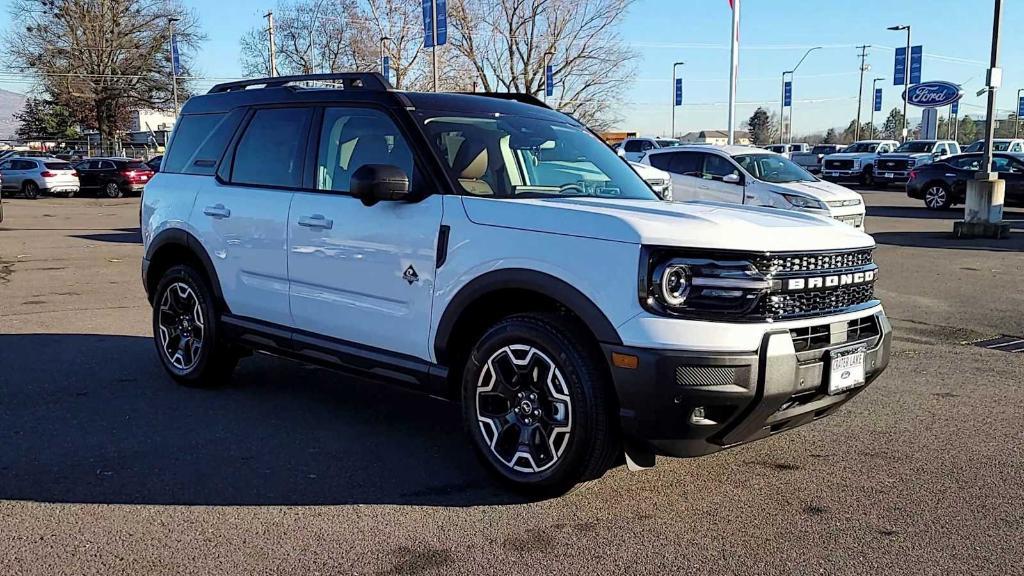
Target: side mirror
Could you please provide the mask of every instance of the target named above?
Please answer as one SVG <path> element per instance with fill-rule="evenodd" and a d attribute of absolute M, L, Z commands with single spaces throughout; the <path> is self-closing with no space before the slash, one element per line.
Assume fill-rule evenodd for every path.
<path fill-rule="evenodd" d="M 407 201 L 409 197 L 409 177 L 401 168 L 392 165 L 378 164 L 366 164 L 357 169 L 351 176 L 350 187 L 351 194 L 359 199 L 367 206 L 371 206 L 380 201 Z"/>
<path fill-rule="evenodd" d="M 735 173 L 730 173 L 732 174 L 725 175 L 722 180 L 724 183 L 737 184 L 741 183 L 741 179 L 739 175 Z"/>
<path fill-rule="evenodd" d="M 620 146 L 616 151 L 617 155 L 620 157 L 625 158 L 626 156 L 626 152 L 623 147 Z"/>

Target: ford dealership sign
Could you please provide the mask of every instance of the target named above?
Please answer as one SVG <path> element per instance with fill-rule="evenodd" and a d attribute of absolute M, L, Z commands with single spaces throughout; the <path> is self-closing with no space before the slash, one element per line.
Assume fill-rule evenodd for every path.
<path fill-rule="evenodd" d="M 927 108 L 936 108 L 946 106 L 961 99 L 963 95 L 960 86 L 949 82 L 941 81 L 930 81 L 910 86 L 904 93 L 903 97 L 909 105 Z"/>

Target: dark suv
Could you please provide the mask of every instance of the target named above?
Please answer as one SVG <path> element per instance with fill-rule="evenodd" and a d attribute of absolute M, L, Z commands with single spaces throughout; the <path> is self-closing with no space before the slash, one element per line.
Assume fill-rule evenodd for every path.
<path fill-rule="evenodd" d="M 154 173 L 149 166 L 138 160 L 126 158 L 92 158 L 83 161 L 76 165 L 79 176 L 81 190 L 105 195 L 110 198 L 119 198 L 127 194 L 141 194 L 145 186 L 150 180 Z"/>

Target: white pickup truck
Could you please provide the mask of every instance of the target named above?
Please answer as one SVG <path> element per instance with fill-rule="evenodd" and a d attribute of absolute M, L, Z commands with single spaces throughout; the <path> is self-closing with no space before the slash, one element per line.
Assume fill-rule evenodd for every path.
<path fill-rule="evenodd" d="M 842 152 L 845 146 L 840 144 L 820 144 L 814 146 L 811 150 L 800 152 L 793 151 L 790 155 L 790 159 L 795 163 L 809 172 L 813 174 L 819 174 L 821 170 L 822 162 L 826 156 L 837 153 Z"/>

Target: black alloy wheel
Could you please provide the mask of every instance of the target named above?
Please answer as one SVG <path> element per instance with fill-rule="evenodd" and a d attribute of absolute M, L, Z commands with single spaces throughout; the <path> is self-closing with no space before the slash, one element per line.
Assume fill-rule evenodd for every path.
<path fill-rule="evenodd" d="M 22 189 L 24 197 L 28 199 L 34 199 L 38 198 L 39 192 L 39 187 L 35 182 L 30 180 L 24 183 Z"/>
<path fill-rule="evenodd" d="M 925 189 L 924 202 L 927 208 L 933 210 L 944 210 L 952 207 L 952 199 L 948 188 L 945 184 L 939 183 L 931 183 Z"/>
<path fill-rule="evenodd" d="M 112 199 L 121 198 L 123 194 L 118 184 L 114 182 L 110 182 L 105 185 L 104 190 L 107 197 Z"/>
<path fill-rule="evenodd" d="M 217 317 L 212 294 L 203 276 L 190 266 L 178 265 L 170 268 L 163 275 L 154 294 L 153 307 L 153 327 L 155 344 L 162 364 L 171 377 L 181 384 L 198 387 L 210 387 L 226 384 L 239 359 L 239 354 L 224 342 L 218 333 Z"/>
<path fill-rule="evenodd" d="M 621 451 L 613 414 L 613 393 L 600 355 L 588 347 L 586 334 L 572 323 L 558 316 L 530 314 L 510 317 L 493 326 L 477 343 L 464 371 L 462 393 L 464 421 L 474 446 L 489 470 L 512 487 L 537 496 L 559 495 L 602 475 Z"/>

